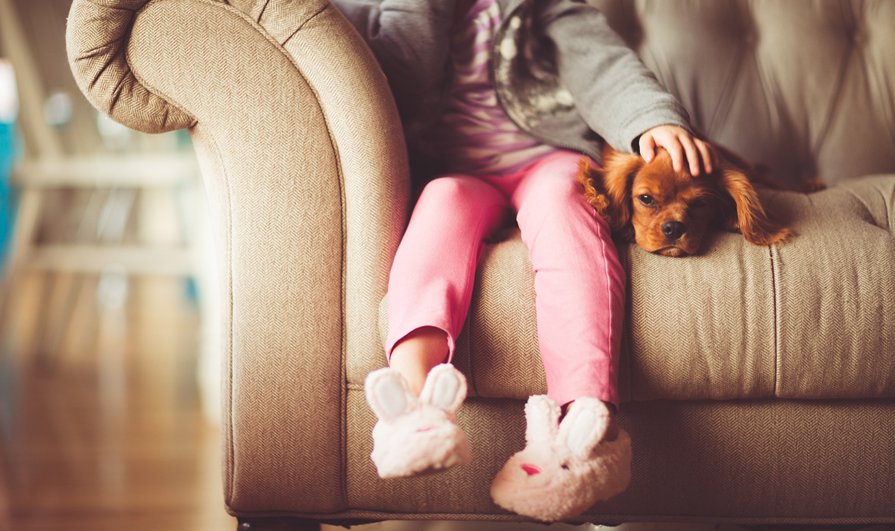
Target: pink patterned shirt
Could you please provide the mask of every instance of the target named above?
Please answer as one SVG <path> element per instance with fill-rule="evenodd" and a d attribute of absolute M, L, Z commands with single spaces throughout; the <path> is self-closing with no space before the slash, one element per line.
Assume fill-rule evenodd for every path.
<path fill-rule="evenodd" d="M 443 149 L 444 158 L 447 162 L 446 171 L 474 175 L 511 173 L 555 150 L 522 130 L 511 121 L 498 101 L 491 72 L 491 53 L 495 36 L 501 21 L 500 9 L 496 0 L 477 0 L 452 35 L 450 47 L 454 71 L 454 81 L 443 117 L 432 135 L 432 140 Z"/>

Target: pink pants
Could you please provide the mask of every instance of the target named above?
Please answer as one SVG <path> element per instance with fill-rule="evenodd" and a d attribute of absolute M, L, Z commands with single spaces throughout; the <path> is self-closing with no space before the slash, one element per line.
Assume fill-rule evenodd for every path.
<path fill-rule="evenodd" d="M 500 227 L 509 206 L 513 208 L 535 272 L 536 310 L 540 352 L 545 368 L 549 396 L 559 405 L 587 395 L 617 405 L 616 371 L 622 328 L 626 277 L 619 263 L 608 226 L 583 199 L 575 179 L 581 154 L 559 151 L 535 161 L 518 172 L 496 176 L 447 175 L 428 182 L 417 203 L 391 269 L 388 294 L 389 335 L 385 347 L 389 356 L 397 342 L 420 327 L 435 327 L 447 333 L 450 360 L 469 307 L 476 269 L 485 239 Z"/>

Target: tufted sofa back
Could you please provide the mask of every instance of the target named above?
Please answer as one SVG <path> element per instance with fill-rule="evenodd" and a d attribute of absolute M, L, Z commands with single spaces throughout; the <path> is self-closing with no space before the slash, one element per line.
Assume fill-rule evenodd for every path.
<path fill-rule="evenodd" d="M 677 95 L 690 111 L 693 123 L 709 138 L 733 149 L 750 160 L 767 164 L 778 178 L 792 182 L 818 177 L 829 183 L 873 173 L 895 173 L 895 30 L 895 1 L 881 0 L 589 0 L 606 14 L 613 26 L 641 56 L 670 91 Z"/>

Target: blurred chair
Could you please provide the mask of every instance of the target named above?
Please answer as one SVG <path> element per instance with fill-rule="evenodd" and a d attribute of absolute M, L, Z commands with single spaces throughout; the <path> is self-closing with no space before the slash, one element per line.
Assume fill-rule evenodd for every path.
<path fill-rule="evenodd" d="M 20 124 L 27 142 L 27 157 L 13 167 L 12 180 L 19 192 L 19 207 L 11 239 L 5 274 L 0 283 L 0 336 L 9 329 L 16 304 L 16 289 L 27 271 L 41 271 L 52 275 L 48 284 L 61 292 L 61 297 L 44 296 L 40 302 L 40 331 L 36 339 L 35 357 L 44 367 L 51 366 L 64 338 L 86 278 L 97 276 L 96 288 L 98 305 L 125 297 L 127 277 L 131 275 L 170 275 L 197 279 L 201 322 L 210 324 L 207 294 L 212 291 L 204 286 L 208 275 L 200 245 L 205 241 L 198 206 L 202 204 L 198 191 L 198 168 L 191 149 L 165 153 L 119 153 L 99 155 L 73 156 L 64 149 L 46 104 L 56 99 L 64 122 L 66 101 L 63 94 L 55 94 L 48 100 L 18 15 L 12 0 L 0 0 L 0 43 L 14 66 L 19 88 L 21 115 Z M 127 224 L 141 191 L 151 189 L 172 191 L 179 205 L 180 244 L 123 243 Z M 51 192 L 62 189 L 87 191 L 87 200 L 67 234 L 66 241 L 44 243 L 38 234 L 42 221 L 53 206 L 47 200 Z M 217 363 L 200 353 L 200 384 L 207 413 L 213 418 L 219 417 L 218 408 L 206 406 L 219 403 L 217 386 L 207 384 L 218 380 Z M 202 353 L 216 352 L 203 342 Z M 218 336 L 203 330 L 201 338 Z"/>

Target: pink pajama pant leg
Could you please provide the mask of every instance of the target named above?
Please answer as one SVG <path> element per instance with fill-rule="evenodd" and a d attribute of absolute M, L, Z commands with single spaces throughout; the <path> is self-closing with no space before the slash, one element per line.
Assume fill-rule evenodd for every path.
<path fill-rule="evenodd" d="M 618 260 L 608 226 L 582 198 L 575 177 L 581 155 L 558 151 L 510 175 L 471 177 L 452 176 L 436 179 L 426 186 L 416 206 L 391 270 L 388 295 L 389 336 L 385 347 L 389 357 L 396 343 L 416 329 L 430 325 L 447 332 L 451 356 L 469 307 L 476 270 L 484 240 L 498 228 L 508 205 L 513 207 L 534 268 L 539 346 L 547 377 L 548 395 L 560 405 L 586 395 L 617 405 L 616 376 L 624 309 L 625 276 Z"/>
<path fill-rule="evenodd" d="M 426 185 L 414 209 L 407 229 L 398 248 L 391 271 L 387 296 L 389 332 L 386 344 L 386 352 L 389 358 L 396 343 L 415 330 L 427 326 L 438 328 L 448 333 L 449 361 L 453 356 L 456 340 L 463 326 L 471 298 L 476 269 L 485 238 L 499 227 L 509 208 L 509 202 L 501 192 L 479 178 L 462 176 L 446 176 L 434 180 Z"/>
<path fill-rule="evenodd" d="M 619 262 L 608 224 L 584 201 L 575 178 L 581 156 L 571 152 L 560 152 L 543 159 L 529 168 L 519 179 L 511 193 L 512 204 L 517 212 L 517 220 L 534 269 L 539 346 L 547 378 L 548 394 L 557 404 L 564 404 L 585 395 L 618 405 L 616 378 L 624 315 L 625 273 Z"/>

